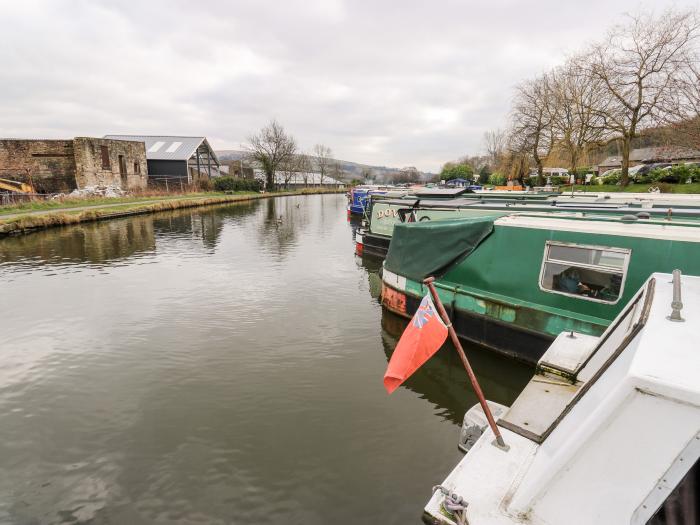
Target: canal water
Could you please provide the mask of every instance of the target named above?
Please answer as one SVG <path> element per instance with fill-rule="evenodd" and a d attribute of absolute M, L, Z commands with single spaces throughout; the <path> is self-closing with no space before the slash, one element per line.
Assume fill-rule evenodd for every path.
<path fill-rule="evenodd" d="M 417 523 L 432 486 L 440 482 L 461 457 L 456 445 L 463 412 L 476 402 L 454 350 L 446 346 L 406 384 L 389 397 L 381 384 L 386 365 L 406 322 L 382 311 L 379 301 L 379 262 L 354 257 L 353 224 L 346 221 L 344 195 L 321 195 L 275 199 L 72 226 L 0 240 L 0 356 L 0 523 L 25 524 L 83 523 L 98 524 L 185 523 L 228 524 Z M 489 399 L 511 403 L 532 374 L 530 369 L 476 348 L 466 348 Z"/>

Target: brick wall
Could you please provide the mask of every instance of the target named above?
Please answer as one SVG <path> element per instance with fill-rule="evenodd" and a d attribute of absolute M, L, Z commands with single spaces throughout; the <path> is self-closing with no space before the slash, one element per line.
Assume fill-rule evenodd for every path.
<path fill-rule="evenodd" d="M 75 174 L 76 170 L 72 140 L 30 140 L 0 139 L 0 178 L 29 182 L 26 170 L 30 170 L 32 182 L 37 192 L 43 193 L 64 192 L 73 190 L 76 186 Z"/>
<path fill-rule="evenodd" d="M 143 142 L 81 137 L 76 137 L 73 141 L 73 147 L 75 155 L 77 185 L 81 188 L 88 186 L 116 186 L 126 190 L 142 189 L 146 188 L 148 175 L 145 146 Z"/>

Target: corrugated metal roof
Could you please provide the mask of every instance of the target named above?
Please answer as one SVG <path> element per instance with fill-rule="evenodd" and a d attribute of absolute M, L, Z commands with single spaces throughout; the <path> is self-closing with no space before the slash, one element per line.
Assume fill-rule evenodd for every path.
<path fill-rule="evenodd" d="M 209 145 L 205 137 L 165 136 L 148 136 L 126 135 L 105 135 L 105 139 L 140 141 L 145 143 L 146 154 L 147 160 L 188 160 L 195 152 L 198 147 L 204 142 L 209 147 L 214 161 L 219 164 L 218 158 Z"/>

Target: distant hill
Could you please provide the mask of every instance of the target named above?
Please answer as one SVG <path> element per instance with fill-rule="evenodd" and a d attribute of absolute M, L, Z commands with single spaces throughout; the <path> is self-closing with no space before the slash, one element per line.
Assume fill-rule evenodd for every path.
<path fill-rule="evenodd" d="M 391 176 L 401 171 L 401 168 L 369 165 L 355 162 L 336 159 L 332 159 L 332 162 L 339 162 L 344 175 L 343 177 L 345 181 L 349 181 L 353 179 L 362 179 L 363 170 L 370 169 L 376 182 L 388 182 L 391 178 Z M 241 160 L 247 153 L 241 150 L 218 150 L 215 152 L 220 161 Z M 433 178 L 434 174 L 426 172 L 418 172 L 423 180 L 429 180 Z"/>

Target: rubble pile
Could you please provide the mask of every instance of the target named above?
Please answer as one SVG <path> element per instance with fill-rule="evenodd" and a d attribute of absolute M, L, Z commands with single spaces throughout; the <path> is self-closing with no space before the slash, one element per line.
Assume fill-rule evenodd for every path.
<path fill-rule="evenodd" d="M 123 196 L 127 194 L 127 192 L 117 186 L 87 186 L 83 188 L 74 190 L 67 196 L 72 197 L 108 197 L 106 198 Z"/>

